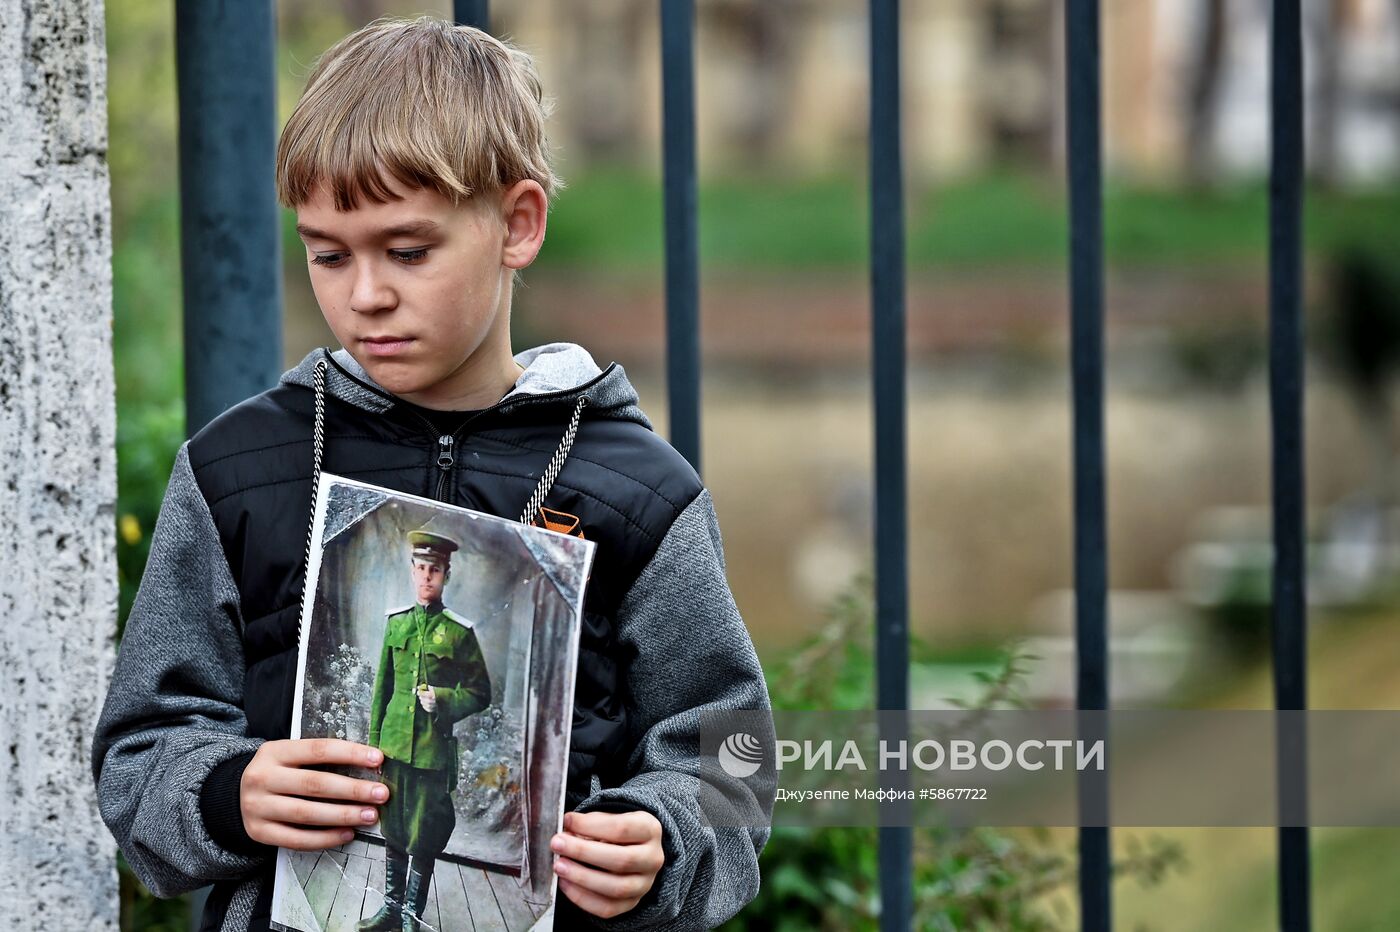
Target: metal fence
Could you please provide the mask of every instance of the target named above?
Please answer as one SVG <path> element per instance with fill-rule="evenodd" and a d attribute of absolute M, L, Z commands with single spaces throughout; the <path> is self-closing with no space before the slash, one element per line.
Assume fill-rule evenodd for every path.
<path fill-rule="evenodd" d="M 274 382 L 281 348 L 267 338 L 279 313 L 276 217 L 270 194 L 275 132 L 272 0 L 242 5 L 176 4 L 180 121 L 188 427 L 192 433 L 225 407 Z M 1108 708 L 1107 538 L 1105 502 L 1100 7 L 1098 0 L 1064 0 L 1068 156 L 1077 707 L 1093 711 Z M 871 276 L 874 401 L 877 708 L 908 707 L 908 581 L 906 441 L 904 230 L 900 110 L 899 0 L 869 0 Z M 1303 149 L 1301 0 L 1274 0 L 1271 36 L 1270 332 L 1269 341 L 1275 570 L 1273 577 L 1273 653 L 1276 708 L 1306 709 L 1301 273 Z M 694 87 L 694 0 L 660 0 L 663 75 L 667 377 L 672 444 L 700 468 L 699 320 Z M 913 921 L 911 829 L 882 828 L 879 843 L 883 930 L 908 930 Z M 1309 833 L 1306 827 L 1279 828 L 1279 926 L 1288 932 L 1310 929 Z M 1110 830 L 1080 829 L 1079 889 L 1083 930 L 1108 930 L 1112 923 Z M 1280 809 L 1306 799 L 1306 746 L 1280 731 L 1277 770 Z M 488 29 L 488 0 L 454 0 L 456 21 Z M 1085 811 L 1108 812 L 1105 784 L 1082 784 L 1079 802 Z M 239 359 L 238 371 L 221 371 L 220 360 Z"/>

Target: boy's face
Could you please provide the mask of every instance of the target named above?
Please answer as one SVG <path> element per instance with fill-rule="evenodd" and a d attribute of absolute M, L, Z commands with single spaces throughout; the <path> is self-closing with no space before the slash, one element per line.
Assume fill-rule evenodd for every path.
<path fill-rule="evenodd" d="M 441 600 L 446 578 L 444 567 L 436 563 L 418 560 L 413 560 L 412 565 L 412 573 L 418 600 L 425 603 Z"/>
<path fill-rule="evenodd" d="M 379 204 L 366 200 L 350 211 L 338 212 L 323 185 L 297 211 L 298 231 L 306 245 L 310 282 L 332 333 L 376 382 L 395 394 L 429 407 L 448 409 L 490 406 L 513 384 L 518 371 L 510 355 L 509 322 L 511 275 L 531 262 L 543 241 L 545 202 L 543 192 L 535 182 L 522 181 L 498 195 L 468 198 L 457 205 L 433 190 L 408 188 L 389 178 L 388 185 L 400 199 Z"/>

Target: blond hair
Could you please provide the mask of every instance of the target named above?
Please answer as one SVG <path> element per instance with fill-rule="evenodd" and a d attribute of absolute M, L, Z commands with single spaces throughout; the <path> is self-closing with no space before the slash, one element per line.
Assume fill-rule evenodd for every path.
<path fill-rule="evenodd" d="M 326 185 L 337 210 L 352 210 L 363 197 L 380 204 L 392 199 L 386 175 L 409 187 L 434 189 L 455 204 L 479 194 L 497 192 L 525 178 L 538 182 L 550 199 L 563 184 L 553 171 L 543 122 L 550 111 L 531 57 L 518 48 L 477 29 L 426 15 L 415 19 L 380 18 L 339 41 L 320 57 L 294 110 L 280 134 L 276 165 L 277 197 L 282 204 L 294 208 L 308 201 L 318 184 Z"/>

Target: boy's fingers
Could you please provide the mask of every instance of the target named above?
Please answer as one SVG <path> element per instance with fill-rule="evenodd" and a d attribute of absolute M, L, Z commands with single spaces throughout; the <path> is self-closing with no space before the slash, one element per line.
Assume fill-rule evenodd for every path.
<path fill-rule="evenodd" d="M 603 918 L 608 918 L 618 913 L 617 904 L 561 877 L 558 879 L 559 890 L 570 900 L 587 912 Z"/>
<path fill-rule="evenodd" d="M 287 740 L 278 758 L 282 763 L 293 766 L 319 765 L 378 766 L 382 761 L 382 752 L 375 748 L 340 739 L 328 738 Z"/>
<path fill-rule="evenodd" d="M 373 807 L 325 803 L 285 796 L 269 796 L 260 802 L 255 811 L 258 816 L 268 821 L 309 826 L 361 826 L 373 824 L 378 818 L 378 812 Z"/>
<path fill-rule="evenodd" d="M 636 845 L 622 845 L 592 840 L 568 833 L 558 833 L 551 843 L 552 849 L 559 854 L 586 865 L 621 874 L 653 874 L 661 869 L 663 857 L 658 846 Z"/>
<path fill-rule="evenodd" d="M 660 823 L 649 813 L 641 811 L 623 813 L 601 812 L 570 812 L 565 815 L 565 826 L 566 831 L 617 844 L 637 844 L 646 842 L 660 837 Z"/>
<path fill-rule="evenodd" d="M 388 797 L 388 788 L 381 783 L 353 778 L 329 772 L 289 767 L 280 767 L 270 773 L 264 788 L 271 793 L 284 796 L 301 796 L 325 799 L 346 800 L 375 804 L 385 802 Z"/>
<path fill-rule="evenodd" d="M 565 858 L 556 860 L 555 871 L 563 878 L 583 889 L 607 900 L 629 900 L 639 899 L 649 887 L 646 879 L 636 875 L 617 875 L 595 870 Z"/>
<path fill-rule="evenodd" d="M 296 850 L 309 851 L 321 850 L 340 846 L 354 839 L 354 833 L 343 829 L 323 830 L 309 830 L 272 822 L 263 825 L 259 831 L 257 839 L 263 843 Z"/>

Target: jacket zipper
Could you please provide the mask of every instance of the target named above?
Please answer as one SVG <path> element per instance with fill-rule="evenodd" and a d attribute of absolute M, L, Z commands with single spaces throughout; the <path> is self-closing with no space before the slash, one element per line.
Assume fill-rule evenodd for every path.
<path fill-rule="evenodd" d="M 454 463 L 453 449 L 455 440 L 453 435 L 447 434 L 438 437 L 439 450 L 437 460 L 437 466 L 440 472 L 436 490 L 435 498 L 445 502 L 444 491 Z"/>
<path fill-rule="evenodd" d="M 439 472 L 434 495 L 435 500 L 446 501 L 447 484 L 455 463 L 455 455 L 456 433 L 446 434 L 438 434 L 438 428 L 426 418 L 414 411 L 413 413 L 428 429 L 430 433 L 437 436 L 437 453 L 435 464 Z M 458 431 L 465 429 L 466 423 Z"/>

